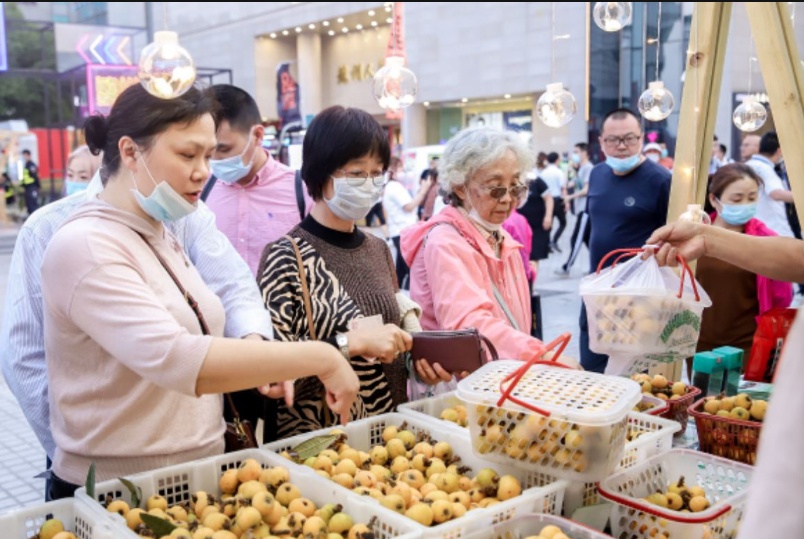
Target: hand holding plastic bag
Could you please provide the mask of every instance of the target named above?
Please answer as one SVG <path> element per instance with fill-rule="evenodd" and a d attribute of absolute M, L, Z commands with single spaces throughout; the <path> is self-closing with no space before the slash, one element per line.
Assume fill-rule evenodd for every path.
<path fill-rule="evenodd" d="M 590 349 L 595 352 L 618 357 L 640 357 L 653 356 L 660 361 L 672 361 L 694 354 L 700 331 L 701 315 L 704 308 L 711 305 L 711 300 L 695 280 L 685 261 L 680 260 L 683 270 L 680 277 L 671 268 L 659 266 L 654 256 L 643 258 L 635 255 L 643 253 L 644 249 L 622 249 L 608 254 L 601 262 L 597 272 L 581 279 L 580 292 L 586 306 L 589 325 Z M 601 269 L 606 260 L 620 254 L 610 268 Z M 629 255 L 634 258 L 624 263 L 618 262 Z"/>

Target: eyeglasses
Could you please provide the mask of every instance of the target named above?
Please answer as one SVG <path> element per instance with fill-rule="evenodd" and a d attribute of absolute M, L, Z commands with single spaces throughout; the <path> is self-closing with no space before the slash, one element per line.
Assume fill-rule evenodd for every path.
<path fill-rule="evenodd" d="M 335 176 L 339 179 L 343 179 L 351 186 L 357 187 L 363 185 L 367 180 L 371 180 L 374 186 L 378 187 L 383 186 L 387 179 L 387 172 L 379 171 L 373 171 L 369 173 L 357 170 L 352 171 L 338 170 Z"/>
<path fill-rule="evenodd" d="M 641 139 L 641 135 L 629 134 L 624 137 L 620 137 L 612 136 L 604 138 L 603 142 L 607 147 L 614 148 L 618 147 L 621 143 L 628 147 L 632 147 L 637 146 Z"/>
<path fill-rule="evenodd" d="M 511 197 L 517 200 L 527 193 L 528 189 L 527 185 L 521 184 L 515 184 L 509 188 L 500 186 L 492 186 L 492 187 L 480 185 L 479 187 L 488 191 L 490 196 L 495 199 L 501 199 L 508 193 L 510 193 Z"/>

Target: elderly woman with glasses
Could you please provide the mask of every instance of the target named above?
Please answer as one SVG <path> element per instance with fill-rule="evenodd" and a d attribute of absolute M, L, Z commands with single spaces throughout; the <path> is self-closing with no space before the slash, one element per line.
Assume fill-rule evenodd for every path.
<path fill-rule="evenodd" d="M 412 345 L 411 336 L 401 328 L 415 308 L 408 298 L 399 294 L 392 257 L 385 241 L 359 230 L 356 225 L 380 199 L 391 157 L 388 135 L 371 115 L 361 110 L 334 106 L 319 113 L 310 124 L 303 142 L 301 175 L 315 204 L 309 215 L 283 238 L 264 249 L 258 279 L 266 307 L 271 313 L 275 336 L 282 341 L 320 340 L 335 346 L 351 364 L 360 381 L 360 392 L 351 410 L 350 419 L 358 419 L 393 411 L 397 405 L 407 400 L 407 373 L 405 357 Z M 267 420 L 268 432 L 277 439 L 332 426 L 336 419 L 328 408 L 324 387 L 315 377 L 295 381 L 293 396 L 286 394 L 284 400 L 271 401 Z M 422 380 L 433 385 L 442 379 L 434 375 Z"/>
<path fill-rule="evenodd" d="M 501 227 L 528 190 L 524 174 L 534 165 L 531 154 L 516 134 L 487 127 L 476 127 L 463 130 L 450 140 L 440 162 L 439 188 L 447 195 L 449 206 L 430 220 L 403 231 L 401 245 L 403 254 L 411 269 L 411 296 L 422 308 L 422 327 L 429 330 L 475 328 L 492 341 L 501 357 L 526 360 L 543 352 L 543 343 L 531 336 L 531 294 L 519 251 L 523 247 Z M 429 365 L 416 365 L 419 377 L 433 377 Z"/>

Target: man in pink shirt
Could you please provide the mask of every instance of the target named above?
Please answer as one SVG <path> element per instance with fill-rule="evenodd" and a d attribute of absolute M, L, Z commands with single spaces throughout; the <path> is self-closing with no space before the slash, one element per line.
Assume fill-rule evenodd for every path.
<path fill-rule="evenodd" d="M 217 144 L 210 166 L 216 180 L 205 202 L 216 215 L 218 229 L 225 234 L 256 276 L 261 254 L 266 244 L 276 241 L 301 221 L 302 213 L 307 213 L 314 203 L 301 183 L 296 187 L 294 170 L 273 159 L 267 150 L 262 148 L 264 129 L 256 102 L 246 91 L 232 85 L 220 84 L 212 87 L 220 108 L 218 112 Z M 304 199 L 303 208 L 297 197 L 297 187 Z"/>

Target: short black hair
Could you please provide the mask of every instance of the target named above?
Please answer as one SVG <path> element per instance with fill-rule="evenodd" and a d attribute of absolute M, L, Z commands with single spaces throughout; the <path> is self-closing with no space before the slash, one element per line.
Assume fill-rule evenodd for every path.
<path fill-rule="evenodd" d="M 322 111 L 310 122 L 303 141 L 301 174 L 311 197 L 318 202 L 322 199 L 324 186 L 334 172 L 350 161 L 369 154 L 378 156 L 382 162 L 384 172 L 389 168 L 391 153 L 388 135 L 372 115 L 360 109 L 332 106 Z"/>
<path fill-rule="evenodd" d="M 721 143 L 720 142 L 719 147 L 720 151 L 725 155 L 727 154 L 727 147 L 725 144 Z"/>
<path fill-rule="evenodd" d="M 227 84 L 219 84 L 209 87 L 213 94 L 218 105 L 217 121 L 219 125 L 223 120 L 227 121 L 233 130 L 243 133 L 248 133 L 256 125 L 261 124 L 261 115 L 256 102 L 250 94 L 238 87 Z"/>
<path fill-rule="evenodd" d="M 97 156 L 103 151 L 103 178 L 104 182 L 120 168 L 120 151 L 118 145 L 119 140 L 125 136 L 131 137 L 142 150 L 149 149 L 155 136 L 164 132 L 174 125 L 188 125 L 206 114 L 210 114 L 215 117 L 215 102 L 210 92 L 193 87 L 179 97 L 171 99 L 163 99 L 152 95 L 139 84 L 134 84 L 126 89 L 117 97 L 108 116 L 94 115 L 88 118 L 84 125 L 86 142 L 92 154 Z"/>
<path fill-rule="evenodd" d="M 760 142 L 759 149 L 759 153 L 763 155 L 773 155 L 780 149 L 780 145 L 776 131 L 770 131 L 762 135 Z"/>
<path fill-rule="evenodd" d="M 630 116 L 637 120 L 640 126 L 641 131 L 641 122 L 639 116 L 633 111 L 627 108 L 620 107 L 609 112 L 605 115 L 601 124 L 601 131 L 609 119 L 613 119 L 617 120 L 624 119 Z"/>
<path fill-rule="evenodd" d="M 556 152 L 550 152 L 547 157 L 547 159 L 548 163 L 555 164 L 559 159 L 559 154 Z"/>
<path fill-rule="evenodd" d="M 31 155 L 31 154 L 30 150 L 26 149 L 25 149 L 20 152 L 24 155 Z"/>
<path fill-rule="evenodd" d="M 579 142 L 574 145 L 575 148 L 577 148 L 582 151 L 588 153 L 588 144 L 585 142 Z"/>

